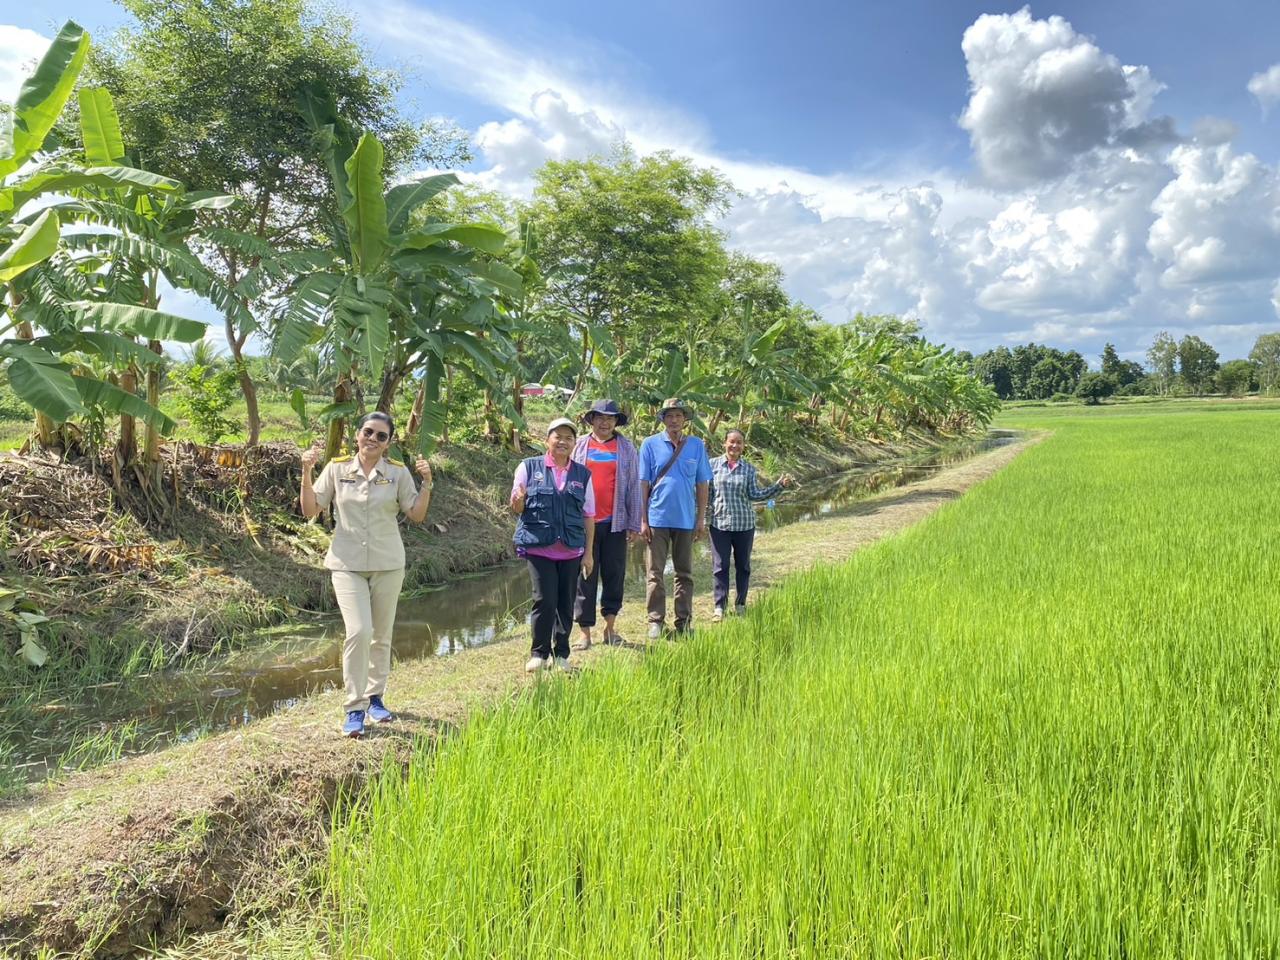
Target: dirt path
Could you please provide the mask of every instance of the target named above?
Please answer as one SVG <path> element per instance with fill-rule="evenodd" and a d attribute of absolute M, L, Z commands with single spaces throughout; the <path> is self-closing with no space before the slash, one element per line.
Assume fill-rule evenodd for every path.
<path fill-rule="evenodd" d="M 97 957 L 128 956 L 143 946 L 171 943 L 185 935 L 219 928 L 228 920 L 289 903 L 302 894 L 306 868 L 323 851 L 334 802 L 345 792 L 356 790 L 386 762 L 406 762 L 414 738 L 447 733 L 473 709 L 517 694 L 532 681 L 521 673 L 528 641 L 522 636 L 450 656 L 397 665 L 392 678 L 399 720 L 358 743 L 337 736 L 342 694 L 336 690 L 308 699 L 295 708 L 242 729 L 74 776 L 20 807 L 0 813 L 0 950 L 33 956 L 39 947 Z M 753 592 L 807 567 L 844 558 L 859 548 L 912 525 L 1008 464 L 1032 441 L 1021 441 L 814 521 L 793 524 L 759 536 L 754 556 Z M 644 636 L 643 605 L 632 596 L 619 622 L 620 632 L 633 642 Z M 705 624 L 710 615 L 709 572 L 698 569 L 695 617 Z M 639 643 L 626 648 L 596 648 L 574 659 L 586 667 L 599 656 L 635 656 Z"/>

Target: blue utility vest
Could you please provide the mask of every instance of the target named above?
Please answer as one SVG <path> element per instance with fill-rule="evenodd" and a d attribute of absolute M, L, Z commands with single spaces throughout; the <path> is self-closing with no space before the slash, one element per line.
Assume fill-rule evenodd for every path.
<path fill-rule="evenodd" d="M 524 548 L 552 546 L 558 539 L 567 547 L 577 549 L 585 548 L 585 531 L 584 508 L 587 484 L 591 477 L 589 468 L 575 461 L 570 461 L 564 489 L 556 490 L 552 469 L 546 465 L 544 456 L 535 456 L 524 461 L 527 479 L 525 509 L 518 517 L 514 540 L 515 546 Z"/>

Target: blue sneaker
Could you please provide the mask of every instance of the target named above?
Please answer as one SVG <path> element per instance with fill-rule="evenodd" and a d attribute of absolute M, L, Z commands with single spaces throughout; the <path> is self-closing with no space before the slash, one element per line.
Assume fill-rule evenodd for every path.
<path fill-rule="evenodd" d="M 395 716 L 390 710 L 385 707 L 380 696 L 370 696 L 367 712 L 370 719 L 377 723 L 386 723 L 394 720 Z"/>
<path fill-rule="evenodd" d="M 345 736 L 352 738 L 360 738 L 364 734 L 365 711 L 361 710 L 353 710 L 347 712 L 346 719 L 342 729 Z"/>

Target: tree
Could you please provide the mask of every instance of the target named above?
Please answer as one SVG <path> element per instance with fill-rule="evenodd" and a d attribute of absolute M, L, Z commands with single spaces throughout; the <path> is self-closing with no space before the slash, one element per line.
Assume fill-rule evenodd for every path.
<path fill-rule="evenodd" d="M 394 103 L 401 82 L 390 72 L 371 68 L 363 49 L 354 40 L 351 18 L 300 0 L 120 0 L 138 22 L 118 34 L 109 48 L 98 51 L 90 63 L 90 74 L 117 96 L 125 137 L 147 168 L 192 185 L 245 196 L 246 203 L 219 213 L 223 234 L 209 233 L 203 250 L 227 287 L 236 289 L 243 307 L 258 306 L 257 316 L 247 309 L 224 311 L 226 337 L 247 403 L 249 444 L 259 441 L 260 425 L 255 386 L 244 365 L 244 345 L 261 324 L 262 303 L 281 286 L 246 283 L 266 252 L 295 245 L 324 230 L 326 209 L 333 214 L 324 159 L 297 104 L 304 91 L 318 84 L 332 91 L 344 116 L 356 118 L 385 145 L 388 170 L 398 170 L 410 162 L 465 158 L 466 151 L 450 128 L 419 129 L 401 118 Z M 248 254 L 239 234 L 258 240 L 258 253 Z"/>
<path fill-rule="evenodd" d="M 975 357 L 973 364 L 973 373 L 980 379 L 991 386 L 999 398 L 1003 400 L 1013 399 L 1015 395 L 1014 384 L 1014 371 L 1011 353 L 1007 347 L 1001 346 Z"/>
<path fill-rule="evenodd" d="M 280 361 L 291 363 L 306 345 L 320 341 L 332 355 L 337 376 L 325 454 L 334 457 L 343 438 L 346 416 L 359 408 L 364 391 L 378 390 L 378 409 L 390 409 L 401 380 L 419 370 L 425 371 L 415 409 L 423 426 L 418 439 L 424 452 L 444 426 L 438 393 L 451 358 L 478 366 L 495 381 L 508 344 L 497 302 L 499 295 L 519 295 L 522 277 L 504 265 L 479 259 L 478 252 L 502 253 L 509 239 L 500 228 L 479 224 L 428 223 L 412 227 L 412 212 L 458 180 L 452 173 L 429 176 L 385 189 L 383 148 L 375 136 L 366 132 L 353 144 L 354 133 L 343 123 L 327 90 L 309 90 L 304 97 L 304 111 L 326 149 L 339 216 L 329 223 L 327 249 L 299 251 L 300 259 L 311 267 L 294 279 L 276 323 L 275 354 Z M 265 270 L 277 269 L 286 258 L 264 260 Z"/>
<path fill-rule="evenodd" d="M 1096 405 L 1103 399 L 1112 395 L 1116 389 L 1116 385 L 1113 379 L 1105 373 L 1088 372 L 1082 376 L 1074 392 L 1076 396 L 1080 398 L 1088 405 Z"/>
<path fill-rule="evenodd" d="M 1238 397 L 1243 396 L 1258 385 L 1256 377 L 1257 371 L 1255 364 L 1251 360 L 1238 359 L 1224 363 L 1217 372 L 1216 381 L 1219 390 L 1228 395 Z"/>
<path fill-rule="evenodd" d="M 1178 344 L 1166 331 L 1160 331 L 1154 339 L 1146 354 L 1148 365 L 1160 395 L 1167 395 L 1171 390 L 1177 370 L 1178 356 Z"/>
<path fill-rule="evenodd" d="M 76 23 L 65 24 L 21 90 L 8 123 L 0 124 L 0 323 L 0 335 L 13 333 L 13 338 L 0 341 L 0 357 L 10 360 L 5 372 L 13 391 L 35 409 L 37 441 L 47 447 L 54 443 L 54 425 L 95 410 L 97 415 L 120 414 L 126 424 L 138 418 L 157 431 L 168 432 L 175 424 L 154 405 L 137 396 L 128 377 L 141 368 L 152 370 L 162 361 L 155 351 L 140 346 L 135 339 L 193 341 L 203 336 L 204 325 L 157 311 L 138 270 L 149 269 L 158 243 L 148 243 L 146 211 L 167 210 L 173 197 L 185 197 L 179 182 L 122 164 L 123 146 L 110 104 L 91 89 L 81 89 L 81 123 L 85 141 L 82 159 L 67 149 L 47 152 L 48 138 L 68 101 L 89 50 L 89 36 Z M 60 220 L 93 220 L 81 199 L 99 191 L 111 195 L 119 207 L 134 211 L 122 226 L 114 226 L 103 246 L 90 230 L 63 235 Z M 118 381 L 100 377 L 85 362 L 69 362 L 78 356 L 131 371 Z"/>
<path fill-rule="evenodd" d="M 1259 336 L 1248 357 L 1256 366 L 1256 375 L 1260 391 L 1264 394 L 1271 395 L 1280 390 L 1280 333 L 1267 333 Z"/>
<path fill-rule="evenodd" d="M 1179 341 L 1177 351 L 1179 374 L 1187 387 L 1199 396 L 1212 386 L 1214 377 L 1218 367 L 1218 353 L 1211 345 L 1195 335 L 1186 335 Z"/>
<path fill-rule="evenodd" d="M 579 384 L 590 368 L 593 345 L 606 330 L 618 353 L 626 355 L 632 345 L 699 340 L 715 316 L 719 302 L 719 283 L 726 269 L 722 238 L 710 225 L 711 217 L 725 209 L 732 191 L 719 173 L 697 167 L 687 160 L 661 152 L 641 159 L 621 148 L 611 159 L 551 162 L 537 171 L 534 200 L 528 216 L 539 228 L 539 266 L 546 285 L 546 297 L 577 329 L 581 351 Z"/>

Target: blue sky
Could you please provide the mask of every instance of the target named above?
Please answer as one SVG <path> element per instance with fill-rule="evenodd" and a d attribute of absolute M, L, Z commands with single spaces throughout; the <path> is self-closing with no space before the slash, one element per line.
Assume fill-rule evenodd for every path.
<path fill-rule="evenodd" d="M 1079 348 L 1094 360 L 1107 339 L 1138 360 L 1156 330 L 1200 333 L 1228 356 L 1243 356 L 1259 333 L 1280 328 L 1280 46 L 1280 4 L 1273 2 L 1066 2 L 1048 6 L 933 0 L 858 3 L 658 2 L 628 5 L 568 0 L 536 4 L 358 0 L 350 7 L 374 56 L 409 71 L 406 104 L 424 115 L 449 115 L 473 133 L 479 151 L 472 175 L 489 185 L 525 195 L 531 170 L 548 157 L 587 156 L 624 137 L 642 151 L 669 148 L 725 170 L 744 195 L 722 224 L 731 245 L 781 264 L 792 292 L 838 323 L 856 311 L 916 314 L 933 336 L 973 350 L 1031 339 Z M 0 40 L 11 63 L 35 33 L 47 36 L 69 15 L 92 30 L 124 21 L 114 4 L 37 2 L 0 15 Z"/>

